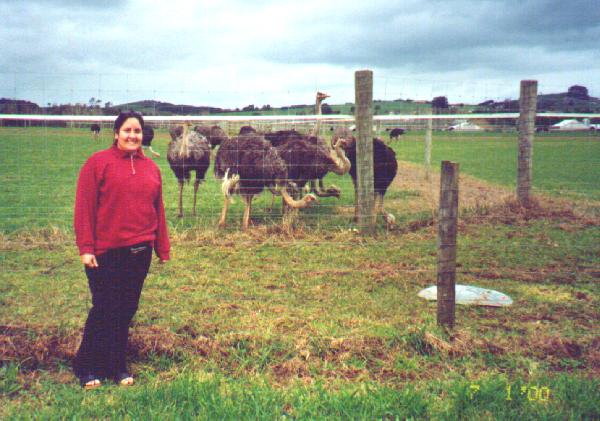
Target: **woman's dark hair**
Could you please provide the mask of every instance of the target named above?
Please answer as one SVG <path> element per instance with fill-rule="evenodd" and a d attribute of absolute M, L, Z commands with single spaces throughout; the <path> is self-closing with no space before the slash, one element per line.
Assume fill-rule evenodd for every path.
<path fill-rule="evenodd" d="M 142 129 L 144 128 L 144 122 L 142 114 L 132 110 L 128 110 L 130 111 L 121 112 L 116 119 L 114 125 L 114 133 L 118 133 L 121 127 L 127 119 L 132 118 L 136 118 L 139 122 Z"/>

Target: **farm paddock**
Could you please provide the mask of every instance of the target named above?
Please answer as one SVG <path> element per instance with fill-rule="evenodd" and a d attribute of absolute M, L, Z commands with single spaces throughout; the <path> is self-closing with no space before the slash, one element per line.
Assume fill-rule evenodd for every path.
<path fill-rule="evenodd" d="M 142 416 L 151 412 L 166 418 L 180 412 L 164 403 L 178 401 L 184 414 L 275 418 L 346 417 L 486 418 L 539 417 L 598 416 L 600 360 L 599 312 L 600 242 L 599 142 L 595 137 L 550 134 L 536 142 L 538 177 L 534 177 L 536 205 L 529 209 L 520 208 L 512 198 L 514 175 L 509 173 L 516 141 L 496 134 L 440 134 L 434 137 L 434 152 L 461 163 L 458 282 L 502 290 L 516 301 L 509 308 L 457 307 L 456 330 L 450 335 L 435 326 L 435 305 L 416 298 L 417 291 L 436 282 L 436 175 L 431 183 L 425 182 L 419 133 L 408 133 L 394 146 L 400 164 L 397 176 L 386 197 L 386 205 L 397 217 L 397 227 L 371 238 L 358 236 L 352 223 L 352 186 L 348 176 L 328 178 L 342 188 L 342 197 L 323 200 L 320 206 L 300 214 L 295 225 L 282 226 L 278 215 L 265 212 L 271 197 L 263 195 L 255 207 L 263 212 L 248 232 L 239 231 L 240 202 L 228 230 L 218 231 L 218 185 L 211 177 L 200 187 L 198 217 L 177 219 L 177 180 L 169 173 L 165 159 L 160 162 L 173 244 L 173 261 L 152 267 L 133 328 L 130 349 L 140 386 L 131 392 L 109 387 L 91 399 L 79 390 L 68 368 L 90 300 L 69 229 L 75 179 L 83 159 L 101 145 L 89 143 L 89 131 L 70 129 L 0 129 L 1 180 L 0 295 L 1 417 Z M 159 131 L 153 145 L 165 152 L 167 134 Z"/>

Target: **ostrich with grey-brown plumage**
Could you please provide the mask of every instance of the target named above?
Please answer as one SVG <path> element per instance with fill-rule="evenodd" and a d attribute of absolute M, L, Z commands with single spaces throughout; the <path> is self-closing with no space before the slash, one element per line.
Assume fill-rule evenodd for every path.
<path fill-rule="evenodd" d="M 321 178 L 314 179 L 310 181 L 311 191 L 320 197 L 334 196 L 339 198 L 341 194 L 341 190 L 335 185 L 330 185 L 326 190 L 323 181 L 324 174 Z M 316 122 L 311 133 L 317 140 L 317 144 L 323 149 L 335 151 L 337 156 L 341 158 L 338 148 L 343 143 L 333 142 L 331 144 L 331 148 L 328 147 L 323 138 L 319 136 L 321 129 L 321 121 L 320 117 L 317 117 Z M 324 99 L 331 97 L 326 93 L 317 91 L 315 105 L 315 116 L 321 116 L 322 114 L 322 106 Z M 349 167 L 348 167 L 342 174 L 348 173 Z M 342 160 L 346 160 L 345 153 Z"/>
<path fill-rule="evenodd" d="M 208 140 L 203 136 L 194 130 L 190 130 L 190 126 L 186 124 L 182 126 L 174 126 L 170 130 L 171 141 L 168 146 L 167 159 L 179 183 L 179 217 L 183 217 L 183 209 L 182 198 L 184 181 L 190 182 L 191 172 L 195 171 L 193 209 L 192 214 L 196 214 L 197 193 L 199 185 L 204 179 L 207 170 L 210 164 L 210 146 Z"/>
<path fill-rule="evenodd" d="M 232 138 L 221 144 L 216 156 L 214 169 L 216 177 L 223 180 L 221 189 L 224 195 L 224 203 L 218 227 L 225 227 L 228 208 L 233 193 L 237 193 L 242 196 L 245 206 L 242 225 L 242 229 L 247 229 L 250 224 L 251 208 L 253 197 L 268 188 L 281 194 L 285 204 L 293 209 L 297 209 L 306 207 L 316 200 L 315 196 L 309 194 L 298 200 L 294 199 L 289 193 L 290 183 L 286 164 L 277 151 L 263 136 L 255 133 L 250 133 Z"/>
<path fill-rule="evenodd" d="M 227 135 L 223 129 L 217 125 L 212 126 L 195 126 L 194 130 L 205 137 L 208 141 L 212 150 L 228 139 Z"/>

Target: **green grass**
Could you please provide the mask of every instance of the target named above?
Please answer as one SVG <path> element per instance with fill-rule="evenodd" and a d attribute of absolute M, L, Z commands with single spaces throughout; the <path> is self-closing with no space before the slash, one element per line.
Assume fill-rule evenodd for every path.
<path fill-rule="evenodd" d="M 600 178 L 600 135 L 585 133 L 549 133 L 535 136 L 533 151 L 533 187 L 536 192 L 561 196 L 566 194 L 572 197 L 600 200 L 598 185 Z M 516 174 L 518 150 L 517 133 L 472 132 L 434 132 L 432 152 L 432 166 L 439 168 L 439 161 L 446 160 L 460 163 L 460 172 L 494 183 L 514 188 L 516 184 Z M 424 134 L 420 132 L 409 132 L 393 144 L 399 159 L 421 164 L 424 162 Z"/>
<path fill-rule="evenodd" d="M 0 205 L 0 231 L 9 232 L 25 228 L 56 226 L 62 229 L 70 229 L 77 176 L 82 165 L 93 152 L 107 147 L 111 144 L 110 135 L 104 130 L 99 141 L 93 143 L 89 131 L 80 129 L 32 128 L 0 128 L 0 183 L 3 187 L 2 198 Z M 206 178 L 199 191 L 198 217 L 191 217 L 193 189 L 191 185 L 185 187 L 184 198 L 184 211 L 187 216 L 184 220 L 177 218 L 178 186 L 166 160 L 167 134 L 163 130 L 157 134 L 152 147 L 164 155 L 155 161 L 161 169 L 164 182 L 164 200 L 170 224 L 176 229 L 195 227 L 213 227 L 218 220 L 222 204 L 222 196 L 219 182 L 214 178 L 212 166 L 207 173 Z M 346 193 L 341 204 L 334 198 L 324 198 L 322 206 L 306 211 L 308 224 L 317 226 L 322 225 L 349 226 L 349 218 L 331 220 L 331 206 L 353 206 L 353 191 L 351 178 L 332 175 L 326 178 L 326 184 L 337 183 Z M 253 203 L 255 210 L 253 217 L 260 223 L 280 220 L 281 210 L 281 198 L 276 199 L 274 212 L 264 211 L 271 204 L 271 195 L 266 193 L 257 197 Z M 243 208 L 242 201 L 238 199 L 231 207 L 228 221 L 236 231 L 240 225 Z"/>
<path fill-rule="evenodd" d="M 55 226 L 65 229 L 70 229 L 76 180 L 79 169 L 90 154 L 110 144 L 110 134 L 105 130 L 97 143 L 92 142 L 89 131 L 82 129 L 28 128 L 0 128 L 0 183 L 3 187 L 0 209 L 0 231 L 13 231 L 24 228 Z M 600 200 L 598 181 L 600 177 L 600 137 L 587 134 L 552 134 L 541 136 L 535 141 L 534 154 L 533 188 L 536 192 L 562 196 Z M 438 170 L 441 159 L 460 162 L 460 171 L 489 182 L 514 188 L 516 181 L 517 142 L 515 133 L 457 133 L 435 132 L 432 159 L 434 170 Z M 213 227 L 218 219 L 222 203 L 219 184 L 214 178 L 211 167 L 199 192 L 198 218 L 188 217 L 180 221 L 176 216 L 178 187 L 165 159 L 168 140 L 165 132 L 159 132 L 152 147 L 163 152 L 163 157 L 155 160 L 163 173 L 165 202 L 170 224 L 176 228 Z M 342 199 L 324 198 L 321 205 L 304 211 L 304 222 L 311 226 L 330 228 L 352 228 L 351 220 L 340 215 L 331 208 L 352 208 L 354 200 L 352 184 L 349 177 L 330 175 L 324 181 L 341 186 L 343 193 Z M 410 132 L 392 145 L 400 160 L 422 164 L 424 152 L 422 132 Z M 262 194 L 255 199 L 254 216 L 258 223 L 277 221 L 281 209 L 280 198 L 276 202 L 275 213 L 264 212 L 271 202 L 270 194 Z M 238 200 L 231 208 L 228 221 L 237 230 L 243 208 L 242 201 Z M 191 214 L 192 187 L 187 185 L 184 200 L 185 213 Z M 391 189 L 388 197 L 405 193 Z"/>
<path fill-rule="evenodd" d="M 98 144 L 83 129 L 0 129 L 0 330 L 0 418 L 16 419 L 97 418 L 187 419 L 594 419 L 599 417 L 598 352 L 600 236 L 597 177 L 598 140 L 588 136 L 547 135 L 536 142 L 534 155 L 540 167 L 571 167 L 563 187 L 555 190 L 550 169 L 543 179 L 550 187 L 534 184 L 548 209 L 530 217 L 505 214 L 491 205 L 462 212 L 458 243 L 458 282 L 497 289 L 509 294 L 516 302 L 509 308 L 456 307 L 457 327 L 451 335 L 436 326 L 436 304 L 416 298 L 417 291 L 436 282 L 436 229 L 425 224 L 409 227 L 432 216 L 404 204 L 425 200 L 417 189 L 393 187 L 388 193 L 388 207 L 397 214 L 401 229 L 387 232 L 380 230 L 375 238 L 363 238 L 352 231 L 352 187 L 349 177 L 329 177 L 343 189 L 342 199 L 324 199 L 319 207 L 302 212 L 296 229 L 282 230 L 278 214 L 265 212 L 271 197 L 264 193 L 256 202 L 255 227 L 245 233 L 239 232 L 241 201 L 236 201 L 224 232 L 214 228 L 221 205 L 219 186 L 210 173 L 202 187 L 198 217 L 189 216 L 191 186 L 186 189 L 186 218 L 176 218 L 177 185 L 164 159 L 156 159 L 163 173 L 173 259 L 166 265 L 153 264 L 131 332 L 129 359 L 139 385 L 127 391 L 110 385 L 90 393 L 82 393 L 68 369 L 90 304 L 88 287 L 72 239 L 71 223 L 75 184 L 79 168 L 90 153 L 111 143 L 106 131 Z M 511 154 L 516 153 L 516 141 L 507 134 L 434 133 L 434 160 L 449 159 L 461 162 L 461 172 L 496 185 L 512 186 Z M 401 160 L 422 162 L 421 133 L 410 133 L 392 144 Z M 166 133 L 158 132 L 155 149 L 166 152 Z M 552 205 L 549 199 L 569 199 L 565 205 Z"/>
<path fill-rule="evenodd" d="M 142 419 L 204 419 L 208 420 L 269 419 L 277 420 L 294 419 L 432 419 L 454 420 L 463 419 L 534 420 L 594 419 L 600 411 L 596 393 L 600 385 L 597 380 L 580 379 L 567 375 L 538 379 L 531 382 L 512 382 L 501 376 L 475 382 L 456 380 L 431 384 L 422 388 L 410 385 L 399 389 L 389 388 L 376 383 L 347 384 L 341 383 L 332 389 L 318 383 L 310 386 L 298 384 L 288 389 L 274 388 L 262 379 L 231 379 L 204 373 L 184 371 L 171 381 L 165 381 L 155 376 L 148 377 L 143 385 L 124 391 L 114 386 L 87 393 L 44 380 L 40 386 L 43 392 L 39 400 L 31 401 L 19 406 L 11 404 L 5 410 L 6 419 L 93 419 L 97 418 Z"/>

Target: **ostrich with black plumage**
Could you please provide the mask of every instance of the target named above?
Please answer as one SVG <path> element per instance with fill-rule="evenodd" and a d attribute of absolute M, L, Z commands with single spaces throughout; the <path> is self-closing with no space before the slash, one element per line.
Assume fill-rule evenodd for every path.
<path fill-rule="evenodd" d="M 101 128 L 100 124 L 94 123 L 92 125 L 91 123 L 90 129 L 92 133 L 92 137 L 95 142 L 98 139 Z"/>
<path fill-rule="evenodd" d="M 157 152 L 152 149 L 151 143 L 154 137 L 154 130 L 150 125 L 146 124 L 143 129 L 142 146 L 143 150 L 147 149 L 156 157 L 160 157 L 160 153 Z"/>
<path fill-rule="evenodd" d="M 373 225 L 378 215 L 381 214 L 389 229 L 395 224 L 395 219 L 394 215 L 385 211 L 384 206 L 384 197 L 388 188 L 397 174 L 398 166 L 394 150 L 385 144 L 384 141 L 378 138 L 373 138 L 373 165 L 375 209 L 373 215 Z M 340 131 L 336 137 L 336 142 L 342 142 L 347 158 L 350 162 L 351 166 L 349 171 L 353 181 L 355 193 L 355 221 L 358 222 L 358 197 L 357 174 L 356 161 L 357 157 L 356 150 L 356 138 L 349 136 L 349 132 Z"/>
<path fill-rule="evenodd" d="M 221 144 L 216 155 L 214 171 L 216 177 L 223 180 L 221 188 L 224 196 L 224 203 L 218 227 L 224 227 L 226 223 L 226 218 L 232 194 L 237 193 L 242 196 L 245 206 L 243 217 L 242 227 L 245 231 L 249 227 L 252 202 L 254 196 L 260 193 L 266 188 L 279 193 L 282 197 L 285 204 L 293 209 L 305 208 L 315 201 L 316 197 L 310 194 L 298 200 L 294 199 L 290 194 L 291 185 L 288 175 L 288 168 L 276 149 L 261 135 L 252 132 L 229 139 Z"/>
<path fill-rule="evenodd" d="M 332 172 L 338 175 L 345 175 L 350 169 L 350 162 L 347 158 L 341 143 L 335 145 L 333 150 L 327 147 L 323 141 L 315 136 L 297 135 L 288 137 L 287 141 L 280 142 L 276 148 L 288 167 L 288 177 L 300 189 L 304 187 L 309 183 L 312 193 L 319 197 L 340 197 L 341 192 L 339 188 L 332 185 L 327 189 L 317 188 L 315 179 L 321 181 L 327 173 Z"/>

